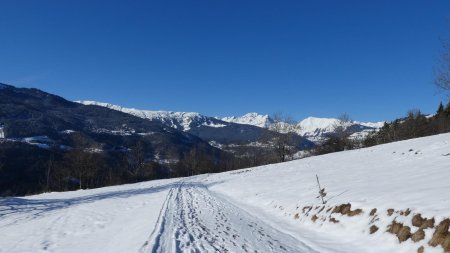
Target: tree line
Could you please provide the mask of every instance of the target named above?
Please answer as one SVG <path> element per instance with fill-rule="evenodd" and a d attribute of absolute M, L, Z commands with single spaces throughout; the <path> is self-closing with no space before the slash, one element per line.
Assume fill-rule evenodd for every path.
<path fill-rule="evenodd" d="M 207 173 L 214 173 L 251 167 L 274 162 L 277 158 L 272 152 L 248 150 L 244 147 L 233 153 L 222 152 L 217 154 L 210 154 L 194 146 L 190 149 L 180 154 L 178 160 L 155 160 L 152 148 L 146 143 L 138 139 L 127 148 L 112 150 L 102 150 L 89 142 L 89 138 L 77 132 L 70 135 L 71 143 L 70 147 L 66 147 L 56 144 L 47 149 L 24 143 L 0 140 L 0 196 L 18 196 L 34 194 L 45 192 L 86 189 L 159 179 L 197 175 Z"/>
<path fill-rule="evenodd" d="M 364 146 L 370 146 L 404 140 L 408 139 L 421 137 L 450 132 L 450 102 L 444 107 L 442 103 L 439 105 L 435 115 L 427 117 L 418 110 L 412 110 L 407 113 L 406 117 L 389 122 L 386 122 L 382 128 L 378 131 L 370 134 L 364 141 Z"/>

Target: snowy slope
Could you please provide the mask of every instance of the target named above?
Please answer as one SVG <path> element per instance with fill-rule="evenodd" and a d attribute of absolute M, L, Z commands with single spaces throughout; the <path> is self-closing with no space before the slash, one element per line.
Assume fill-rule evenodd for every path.
<path fill-rule="evenodd" d="M 425 229 L 426 238 L 414 244 L 410 238 L 401 244 L 395 236 L 386 232 L 388 226 L 394 219 L 410 227 L 412 234 L 419 229 L 411 225 L 413 216 L 419 213 L 424 217 L 430 218 L 434 217 L 436 226 L 443 220 L 450 217 L 450 134 L 442 134 L 434 136 L 393 143 L 357 150 L 336 153 L 308 158 L 281 164 L 269 165 L 241 171 L 214 175 L 210 180 L 224 183 L 214 185 L 210 189 L 234 200 L 242 206 L 248 206 L 271 217 L 275 216 L 294 226 L 294 230 L 304 227 L 313 228 L 327 236 L 342 236 L 342 240 L 369 246 L 365 252 L 415 252 L 421 246 L 425 247 L 425 252 L 444 252 L 440 246 L 434 248 L 427 245 L 435 229 Z M 350 202 L 352 210 L 359 208 L 364 212 L 359 216 L 349 217 L 336 213 L 318 212 L 325 206 L 324 210 Z M 318 190 L 315 175 L 320 176 L 320 183 L 328 192 L 326 205 L 321 205 L 320 200 L 316 198 Z M 369 236 L 369 228 L 373 224 L 380 230 Z M 303 212 L 303 207 L 312 207 L 308 216 Z M 407 216 L 400 214 L 408 208 L 412 213 Z M 370 215 L 372 208 L 377 208 L 376 217 Z M 335 224 L 328 221 L 332 217 L 341 222 Z M 387 214 L 387 210 L 392 208 L 394 212 L 391 217 Z M 319 220 L 312 222 L 313 215 L 317 215 Z M 297 220 L 295 214 L 300 214 Z"/>
<path fill-rule="evenodd" d="M 415 243 L 409 238 L 401 244 L 396 236 L 385 231 L 393 220 L 402 223 L 414 233 L 420 229 L 412 225 L 412 217 L 419 213 L 424 217 L 434 217 L 436 226 L 450 216 L 450 183 L 450 133 L 433 136 L 303 159 L 295 161 L 222 173 L 81 191 L 45 194 L 21 198 L 0 198 L 0 252 L 207 252 L 228 250 L 232 252 L 302 252 L 397 253 L 416 252 L 420 246 L 424 246 L 426 252 L 444 252 L 441 246 L 433 247 L 427 245 L 434 233 L 434 228 L 423 229 L 425 238 Z M 328 194 L 324 206 L 317 197 L 316 173 Z M 348 202 L 351 206 L 353 215 L 331 211 Z M 371 235 L 368 228 L 374 224 L 380 229 Z M 373 215 L 369 214 L 377 207 Z"/>

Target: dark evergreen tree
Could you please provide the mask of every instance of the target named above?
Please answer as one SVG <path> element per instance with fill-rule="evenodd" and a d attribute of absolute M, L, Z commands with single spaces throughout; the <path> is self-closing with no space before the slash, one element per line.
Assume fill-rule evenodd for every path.
<path fill-rule="evenodd" d="M 441 115 L 444 111 L 444 107 L 441 101 L 440 103 L 437 110 L 436 114 L 439 115 Z"/>

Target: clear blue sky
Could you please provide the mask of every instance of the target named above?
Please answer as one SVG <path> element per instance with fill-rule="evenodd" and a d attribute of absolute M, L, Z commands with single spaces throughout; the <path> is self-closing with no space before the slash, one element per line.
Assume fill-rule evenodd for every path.
<path fill-rule="evenodd" d="M 438 95 L 433 85 L 433 67 L 441 49 L 439 38 L 448 38 L 449 26 L 450 0 L 400 1 L 274 1 L 165 0 L 161 1 L 39 1 L 11 0 L 0 2 L 0 81 L 22 87 L 35 87 L 74 100 L 96 100 L 131 107 L 155 110 L 195 111 L 212 116 L 238 115 L 253 111 L 263 113 L 283 112 L 299 119 L 309 116 L 334 117 L 346 111 L 353 119 L 371 121 L 390 119 L 404 115 L 408 109 L 418 108 L 427 113 L 434 112 L 443 95 Z"/>

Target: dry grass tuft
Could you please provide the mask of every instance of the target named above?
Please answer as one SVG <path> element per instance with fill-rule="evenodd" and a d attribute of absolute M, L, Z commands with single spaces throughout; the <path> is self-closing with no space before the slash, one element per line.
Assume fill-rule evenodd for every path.
<path fill-rule="evenodd" d="M 408 207 L 405 211 L 401 210 L 399 213 L 400 215 L 407 216 L 411 213 L 411 211 Z"/>
<path fill-rule="evenodd" d="M 373 208 L 370 213 L 370 216 L 372 216 L 376 214 L 377 210 L 377 208 Z"/>
<path fill-rule="evenodd" d="M 340 213 L 344 215 L 348 213 L 351 209 L 351 204 L 349 203 L 345 204 L 342 204 L 338 206 L 335 206 L 332 212 L 333 213 Z"/>
<path fill-rule="evenodd" d="M 417 251 L 417 253 L 424 253 L 424 246 L 420 246 Z"/>
<path fill-rule="evenodd" d="M 339 223 L 339 220 L 337 220 L 333 217 L 332 216 L 329 220 L 330 222 L 335 223 Z"/>
<path fill-rule="evenodd" d="M 404 225 L 401 223 L 399 223 L 394 220 L 388 227 L 387 233 L 388 232 L 393 234 L 397 234 L 402 227 Z"/>
<path fill-rule="evenodd" d="M 390 208 L 391 209 L 387 209 L 387 212 L 388 216 L 392 216 L 393 212 L 394 214 L 394 209 Z"/>
<path fill-rule="evenodd" d="M 400 242 L 401 242 L 405 241 L 411 237 L 411 231 L 409 226 L 406 226 L 401 223 L 399 223 L 394 220 L 388 227 L 387 233 L 388 232 L 389 232 L 396 235 Z"/>
<path fill-rule="evenodd" d="M 312 221 L 315 222 L 316 222 L 316 221 L 319 217 L 318 216 L 314 214 L 311 218 Z"/>
<path fill-rule="evenodd" d="M 300 215 L 299 217 L 299 213 L 297 213 L 294 215 L 294 219 L 299 219 Z"/>
<path fill-rule="evenodd" d="M 411 237 L 411 230 L 409 226 L 403 226 L 400 230 L 398 234 L 397 235 L 398 238 L 400 242 L 401 242 L 405 241 Z"/>
<path fill-rule="evenodd" d="M 450 252 L 450 232 L 449 234 L 450 219 L 446 218 L 448 219 L 443 220 L 436 228 L 432 238 L 429 242 L 428 244 L 434 247 L 441 245 L 444 249 L 445 252 Z"/>
<path fill-rule="evenodd" d="M 335 207 L 332 212 L 333 213 L 339 213 L 343 215 L 352 216 L 358 215 L 362 213 L 362 209 L 351 210 L 351 204 L 349 203 L 345 204 L 342 204 L 338 206 L 335 206 Z"/>
<path fill-rule="evenodd" d="M 425 237 L 425 233 L 423 229 L 421 227 L 420 229 L 416 231 L 416 232 L 411 235 L 411 238 L 413 242 L 417 242 L 423 240 Z"/>
<path fill-rule="evenodd" d="M 445 238 L 443 243 L 441 244 L 445 251 L 446 252 L 450 252 L 450 234 L 447 234 L 446 238 Z"/>
<path fill-rule="evenodd" d="M 325 208 L 325 206 L 321 206 L 323 207 L 316 213 L 318 213 L 322 212 Z"/>
<path fill-rule="evenodd" d="M 423 229 L 429 228 L 433 228 L 434 226 L 435 221 L 434 218 L 429 219 L 425 218 L 422 217 L 420 213 L 415 215 L 414 215 L 412 219 L 412 225 Z"/>
<path fill-rule="evenodd" d="M 350 211 L 347 215 L 351 217 L 352 216 L 358 215 L 362 213 L 362 209 L 357 209 Z"/>
<path fill-rule="evenodd" d="M 378 231 L 379 229 L 376 225 L 372 225 L 370 228 L 370 234 L 372 234 Z"/>

